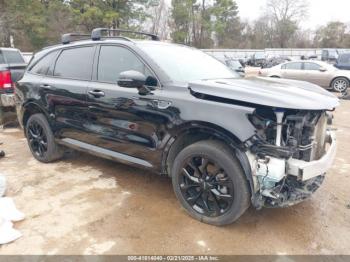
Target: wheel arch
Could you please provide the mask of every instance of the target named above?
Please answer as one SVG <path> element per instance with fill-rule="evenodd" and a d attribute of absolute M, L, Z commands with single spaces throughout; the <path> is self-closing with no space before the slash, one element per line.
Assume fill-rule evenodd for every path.
<path fill-rule="evenodd" d="M 27 122 L 31 115 L 38 113 L 42 113 L 43 114 L 48 118 L 48 116 L 44 109 L 34 101 L 30 101 L 23 105 L 23 112 L 21 122 L 20 124 L 25 128 Z"/>
<path fill-rule="evenodd" d="M 332 87 L 334 81 L 339 78 L 344 78 L 348 80 L 350 84 L 350 78 L 346 76 L 337 75 L 339 76 L 335 76 L 331 81 L 329 85 L 329 87 Z"/>
<path fill-rule="evenodd" d="M 172 134 L 172 137 L 169 139 L 162 156 L 162 173 L 171 176 L 172 164 L 177 154 L 184 148 L 196 142 L 203 140 L 212 139 L 221 141 L 227 145 L 238 159 L 248 181 L 252 197 L 254 194 L 254 186 L 251 168 L 247 155 L 244 152 L 245 149 L 244 142 L 239 140 L 236 135 L 221 127 L 211 123 L 195 121 L 195 122 L 186 123 L 180 127 L 176 133 Z"/>

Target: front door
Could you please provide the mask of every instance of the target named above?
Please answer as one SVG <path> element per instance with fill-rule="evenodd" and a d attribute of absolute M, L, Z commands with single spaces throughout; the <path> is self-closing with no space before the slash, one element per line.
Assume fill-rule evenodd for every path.
<path fill-rule="evenodd" d="M 160 161 L 158 149 L 164 137 L 165 132 L 162 131 L 167 123 L 167 118 L 162 115 L 162 109 L 158 109 L 154 101 L 162 91 L 158 86 L 151 94 L 144 96 L 140 96 L 136 88 L 127 88 L 118 86 L 117 81 L 121 72 L 132 70 L 140 72 L 146 76 L 155 76 L 150 70 L 134 52 L 126 47 L 114 45 L 101 45 L 99 51 L 98 65 L 96 69 L 96 79 L 91 84 L 88 89 L 88 97 L 89 119 L 87 126 L 90 131 L 95 134 L 94 137 L 93 145 L 115 152 L 119 152 L 118 157 L 124 158 L 124 160 L 149 167 Z"/>
<path fill-rule="evenodd" d="M 283 65 L 281 69 L 282 78 L 292 79 L 297 80 L 303 80 L 302 62 L 291 62 Z"/>

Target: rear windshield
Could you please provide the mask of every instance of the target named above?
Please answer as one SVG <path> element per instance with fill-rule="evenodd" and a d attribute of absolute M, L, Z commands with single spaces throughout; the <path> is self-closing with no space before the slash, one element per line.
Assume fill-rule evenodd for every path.
<path fill-rule="evenodd" d="M 19 63 L 25 63 L 25 62 L 19 51 L 13 50 L 2 50 L 2 55 L 5 57 L 8 64 Z M 0 61 L 1 63 L 1 59 L 0 57 Z"/>

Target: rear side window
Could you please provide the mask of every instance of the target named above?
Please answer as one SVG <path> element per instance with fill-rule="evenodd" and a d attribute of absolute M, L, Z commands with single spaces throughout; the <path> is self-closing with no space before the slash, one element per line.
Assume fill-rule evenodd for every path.
<path fill-rule="evenodd" d="M 98 80 L 103 82 L 107 82 L 116 83 L 119 78 L 119 74 L 122 72 L 132 70 L 138 71 L 146 76 L 152 76 L 152 74 L 144 64 L 138 59 L 134 53 L 127 49 L 122 47 L 116 46 L 102 46 L 100 52 L 98 68 Z"/>
<path fill-rule="evenodd" d="M 292 62 L 294 63 L 288 63 L 282 66 L 282 69 L 293 70 L 301 70 L 302 68 L 302 63 L 296 62 Z"/>
<path fill-rule="evenodd" d="M 8 64 L 22 63 L 26 63 L 25 62 L 19 51 L 9 50 L 2 50 L 3 54 L 5 57 Z"/>
<path fill-rule="evenodd" d="M 322 67 L 321 66 L 315 63 L 311 63 L 308 62 L 304 63 L 304 70 L 318 70 Z"/>
<path fill-rule="evenodd" d="M 347 64 L 350 63 L 350 54 L 343 54 L 345 55 L 341 55 L 338 60 L 339 60 L 339 63 Z"/>
<path fill-rule="evenodd" d="M 93 45 L 88 47 L 82 47 L 63 50 L 57 60 L 54 71 L 54 76 L 65 78 L 69 78 L 83 80 L 91 80 L 93 60 L 94 50 Z"/>
<path fill-rule="evenodd" d="M 30 72 L 36 74 L 42 75 L 46 75 L 47 74 L 50 67 L 54 61 L 54 60 L 57 55 L 58 51 L 55 51 L 50 53 L 45 56 L 31 68 Z"/>

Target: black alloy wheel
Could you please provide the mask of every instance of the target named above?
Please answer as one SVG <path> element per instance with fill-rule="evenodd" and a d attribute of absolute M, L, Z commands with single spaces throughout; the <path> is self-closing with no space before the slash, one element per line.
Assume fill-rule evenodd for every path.
<path fill-rule="evenodd" d="M 204 140 L 194 143 L 182 149 L 175 158 L 171 168 L 172 183 L 175 194 L 177 198 L 189 215 L 202 222 L 218 226 L 227 225 L 237 220 L 245 211 L 249 207 L 251 194 L 248 184 L 247 178 L 238 159 L 237 159 L 233 150 L 222 142 L 215 140 Z"/>
<path fill-rule="evenodd" d="M 33 156 L 38 160 L 45 163 L 51 162 L 56 160 L 62 157 L 64 152 L 63 148 L 57 144 L 56 145 L 55 139 L 50 126 L 44 114 L 37 113 L 30 116 L 25 126 L 25 131 L 29 147 L 31 151 Z"/>
<path fill-rule="evenodd" d="M 33 153 L 37 155 L 38 157 L 42 158 L 47 153 L 48 145 L 47 141 L 47 137 L 42 126 L 36 121 L 31 121 L 28 126 L 28 139 L 29 145 Z"/>
<path fill-rule="evenodd" d="M 189 158 L 188 158 L 182 170 L 182 174 L 179 180 L 182 195 L 187 202 L 193 209 L 195 211 L 209 217 L 216 217 L 222 215 L 229 210 L 233 202 L 234 194 L 233 182 L 225 172 L 223 168 L 219 166 L 216 162 L 204 156 L 194 156 Z"/>

